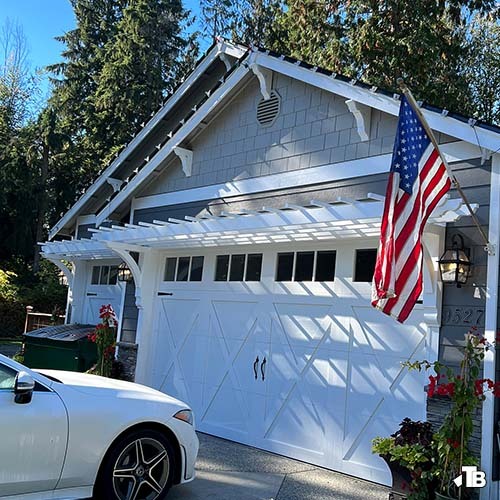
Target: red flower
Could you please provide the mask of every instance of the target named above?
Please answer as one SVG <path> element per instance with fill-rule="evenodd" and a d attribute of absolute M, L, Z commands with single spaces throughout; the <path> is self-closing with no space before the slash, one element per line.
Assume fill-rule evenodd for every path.
<path fill-rule="evenodd" d="M 435 377 L 431 375 L 430 374 L 429 379 L 430 382 L 427 391 L 428 397 L 433 397 L 435 392 L 436 386 L 438 379 L 439 375 L 436 377 Z"/>
<path fill-rule="evenodd" d="M 450 439 L 452 438 L 447 438 L 447 443 L 451 445 L 452 447 L 456 449 L 457 448 L 460 446 L 460 442 L 456 440 Z"/>
<path fill-rule="evenodd" d="M 451 398 L 454 394 L 455 388 L 455 383 L 451 382 L 447 384 L 442 384 L 437 387 L 437 394 L 442 396 L 446 396 L 449 395 Z"/>
<path fill-rule="evenodd" d="M 485 380 L 483 379 L 479 379 L 474 382 L 475 388 L 475 395 L 478 396 L 483 395 L 484 391 L 484 384 Z"/>
<path fill-rule="evenodd" d="M 493 388 L 492 392 L 495 397 L 500 397 L 500 382 L 495 382 Z"/>

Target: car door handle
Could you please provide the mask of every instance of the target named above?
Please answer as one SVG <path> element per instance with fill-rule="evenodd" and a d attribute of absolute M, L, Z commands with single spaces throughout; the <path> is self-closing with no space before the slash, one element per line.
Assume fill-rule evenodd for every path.
<path fill-rule="evenodd" d="M 262 379 L 264 382 L 265 378 L 265 366 L 267 362 L 266 357 L 264 357 L 260 368 L 261 370 Z"/>
<path fill-rule="evenodd" d="M 259 362 L 259 358 L 257 355 L 255 362 L 254 361 L 253 365 L 254 374 L 256 381 L 258 377 L 257 373 L 257 370 Z"/>

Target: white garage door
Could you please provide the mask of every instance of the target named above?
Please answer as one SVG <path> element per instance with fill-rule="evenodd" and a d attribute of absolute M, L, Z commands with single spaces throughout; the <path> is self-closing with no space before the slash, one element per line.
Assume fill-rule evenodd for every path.
<path fill-rule="evenodd" d="M 421 305 L 417 307 L 406 325 L 400 325 L 372 308 L 369 303 L 370 283 L 353 281 L 356 246 L 345 244 L 336 247 L 336 268 L 334 281 L 276 281 L 277 254 L 283 250 L 264 251 L 261 281 L 214 281 L 216 256 L 224 253 L 205 254 L 202 282 L 163 282 L 157 301 L 155 328 L 153 373 L 156 387 L 188 402 L 194 409 L 199 430 L 367 479 L 389 484 L 390 476 L 382 460 L 371 454 L 371 441 L 374 436 L 392 434 L 403 417 L 425 418 L 423 375 L 408 372 L 400 366 L 401 361 L 410 358 L 419 359 L 425 356 L 425 333 Z"/>

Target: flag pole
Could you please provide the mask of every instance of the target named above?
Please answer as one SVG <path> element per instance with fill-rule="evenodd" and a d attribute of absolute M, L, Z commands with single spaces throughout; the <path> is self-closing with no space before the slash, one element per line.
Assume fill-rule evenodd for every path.
<path fill-rule="evenodd" d="M 467 208 L 473 221 L 480 233 L 484 241 L 485 245 L 484 249 L 488 252 L 489 255 L 495 255 L 495 250 L 493 245 L 489 241 L 487 236 L 463 191 L 457 179 L 453 173 L 446 159 L 440 150 L 439 145 L 435 137 L 433 132 L 422 113 L 419 106 L 410 90 L 404 82 L 403 78 L 398 78 L 397 82 L 401 90 L 406 97 L 409 103 L 421 122 L 429 138 L 440 156 L 449 176 L 453 186 L 458 192 Z"/>

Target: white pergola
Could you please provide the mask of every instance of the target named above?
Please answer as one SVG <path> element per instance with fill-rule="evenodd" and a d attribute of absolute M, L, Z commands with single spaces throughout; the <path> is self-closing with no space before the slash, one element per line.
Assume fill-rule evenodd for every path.
<path fill-rule="evenodd" d="M 42 243 L 42 256 L 53 259 L 57 258 L 70 260 L 79 259 L 89 260 L 116 257 L 115 249 L 120 245 L 156 249 L 207 248 L 225 246 L 267 244 L 376 237 L 379 233 L 385 197 L 369 192 L 363 199 L 351 200 L 340 198 L 330 202 L 325 202 L 313 199 L 305 206 L 288 204 L 280 208 L 264 207 L 260 210 L 242 210 L 235 212 L 223 212 L 219 215 L 202 214 L 196 217 L 187 216 L 183 219 L 156 220 L 151 223 L 126 224 L 122 226 L 103 227 L 89 230 L 94 233 L 91 239 Z M 455 221 L 469 212 L 461 199 L 448 199 L 444 200 L 434 211 L 429 220 L 429 224 L 440 225 Z M 479 206 L 473 203 L 472 207 L 475 211 Z"/>

